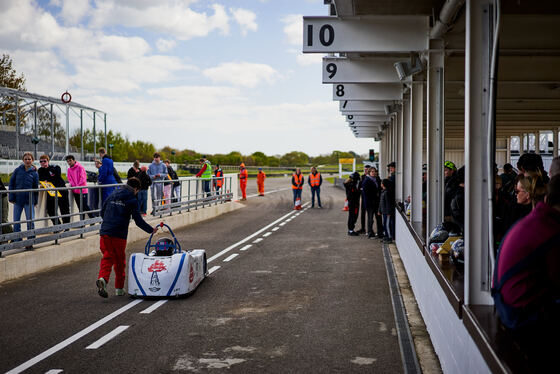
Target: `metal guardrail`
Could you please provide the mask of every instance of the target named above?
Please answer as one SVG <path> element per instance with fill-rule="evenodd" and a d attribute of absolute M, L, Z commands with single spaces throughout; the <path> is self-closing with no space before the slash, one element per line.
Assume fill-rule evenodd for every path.
<path fill-rule="evenodd" d="M 106 185 L 81 186 L 50 188 L 26 189 L 7 191 L 0 191 L 0 198 L 10 193 L 28 193 L 31 207 L 33 203 L 33 193 L 39 193 L 46 194 L 50 191 L 54 191 L 54 209 L 55 215 L 36 217 L 31 220 L 23 220 L 0 223 L 0 233 L 3 227 L 10 227 L 15 224 L 20 224 L 23 231 L 0 234 L 0 258 L 6 250 L 25 248 L 32 249 L 32 245 L 48 242 L 58 243 L 60 239 L 76 236 L 82 237 L 86 233 L 99 230 L 103 219 L 98 216 L 100 211 L 100 204 L 92 207 L 88 210 L 84 210 L 84 200 L 81 188 L 86 188 L 97 195 L 97 201 L 100 202 L 103 188 L 115 187 L 120 188 L 123 184 Z M 156 186 L 161 183 L 162 195 L 156 197 L 157 193 L 151 193 L 152 210 L 151 215 L 162 217 L 168 214 L 179 213 L 231 201 L 233 197 L 232 186 L 232 176 L 227 176 L 220 178 L 214 178 L 208 181 L 210 188 L 209 192 L 204 191 L 204 180 L 189 178 L 185 179 L 154 181 L 151 188 L 159 191 Z M 59 199 L 58 192 L 69 193 L 70 214 L 59 214 Z M 23 225 L 31 222 L 35 224 L 44 222 L 50 226 L 24 230 Z M 75 206 L 71 190 L 80 190 L 79 208 Z M 172 187 L 174 182 L 180 184 L 176 196 L 167 193 Z M 214 183 L 217 179 L 221 179 L 224 183 L 218 192 L 214 189 Z M 67 219 L 75 222 L 54 224 L 50 225 L 48 221 Z"/>

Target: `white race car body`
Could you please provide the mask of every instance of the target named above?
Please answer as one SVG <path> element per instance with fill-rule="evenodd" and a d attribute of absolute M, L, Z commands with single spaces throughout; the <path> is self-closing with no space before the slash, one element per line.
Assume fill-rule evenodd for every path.
<path fill-rule="evenodd" d="M 161 256 L 147 255 L 143 253 L 135 253 L 131 255 L 129 263 L 128 282 L 128 293 L 133 296 L 166 297 L 184 295 L 193 292 L 206 276 L 207 268 L 205 250 L 199 249 L 186 251 L 181 251 L 169 256 Z"/>

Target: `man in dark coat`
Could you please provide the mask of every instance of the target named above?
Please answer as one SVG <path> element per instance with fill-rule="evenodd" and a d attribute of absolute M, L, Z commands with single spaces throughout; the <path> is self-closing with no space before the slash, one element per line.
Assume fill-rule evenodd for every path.
<path fill-rule="evenodd" d="M 358 217 L 360 201 L 360 192 L 359 188 L 360 176 L 358 172 L 354 172 L 344 183 L 346 191 L 346 196 L 348 203 L 349 210 L 348 223 L 347 222 L 349 236 L 358 236 L 359 234 L 354 231 L 355 225 Z"/>

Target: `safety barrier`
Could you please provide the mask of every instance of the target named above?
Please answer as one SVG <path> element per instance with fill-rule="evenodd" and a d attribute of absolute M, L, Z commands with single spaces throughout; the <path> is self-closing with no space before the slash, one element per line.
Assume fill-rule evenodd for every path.
<path fill-rule="evenodd" d="M 88 194 L 82 194 L 82 190 L 75 187 L 41 188 L 37 189 L 25 189 L 9 191 L 0 191 L 1 201 L 10 193 L 26 193 L 33 212 L 31 219 L 26 215 L 22 220 L 25 210 L 18 221 L 13 219 L 14 209 L 2 206 L 2 214 L 8 216 L 7 222 L 0 223 L 0 258 L 5 251 L 24 248 L 32 251 L 33 245 L 50 242 L 57 245 L 61 239 L 78 236 L 82 238 L 85 233 L 99 231 L 102 220 L 99 216 L 101 205 L 102 190 L 106 188 L 122 188 L 123 184 L 99 185 L 90 185 L 81 188 L 88 188 Z M 223 184 L 218 194 L 213 186 L 216 179 L 208 180 L 210 187 L 209 193 L 204 190 L 204 180 L 193 178 L 182 178 L 175 180 L 155 181 L 151 187 L 152 193 L 148 206 L 152 208 L 151 215 L 160 217 L 206 207 L 231 201 L 234 197 L 233 189 L 238 187 L 234 183 L 232 175 L 220 178 Z M 63 194 L 68 195 L 69 213 L 65 214 L 58 214 Z M 54 201 L 54 213 L 51 217 L 46 211 L 48 200 Z M 180 183 L 174 195 L 166 195 L 167 187 L 172 187 L 174 183 Z M 12 230 L 13 225 L 21 225 L 21 231 L 15 232 L 3 232 Z M 77 199 L 73 198 L 71 190 L 79 190 Z M 37 194 L 37 206 L 33 205 L 33 194 Z M 158 195 L 158 185 L 161 185 L 162 194 Z M 27 230 L 22 230 L 25 223 Z M 53 198 L 46 198 L 49 194 Z"/>

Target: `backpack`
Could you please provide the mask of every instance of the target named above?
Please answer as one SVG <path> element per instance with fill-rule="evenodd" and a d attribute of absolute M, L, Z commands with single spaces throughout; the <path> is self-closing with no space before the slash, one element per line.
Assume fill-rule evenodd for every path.
<path fill-rule="evenodd" d="M 526 257 L 521 260 L 506 272 L 503 275 L 498 284 L 498 268 L 499 258 L 501 247 L 498 251 L 494 267 L 493 286 L 491 290 L 491 294 L 495 303 L 495 307 L 500 319 L 505 326 L 512 330 L 517 330 L 523 327 L 536 323 L 540 318 L 543 313 L 542 308 L 514 307 L 504 302 L 501 292 L 502 287 L 509 279 L 532 266 L 535 262 L 543 257 L 552 249 L 560 247 L 560 234 L 556 234 L 538 247 Z M 551 300 L 550 306 L 545 303 L 544 308 L 558 308 L 558 304 L 559 300 Z"/>

